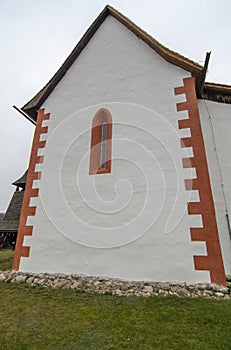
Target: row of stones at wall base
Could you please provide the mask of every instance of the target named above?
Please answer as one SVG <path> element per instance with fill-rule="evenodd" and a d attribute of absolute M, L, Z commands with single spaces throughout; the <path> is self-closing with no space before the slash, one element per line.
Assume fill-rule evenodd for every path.
<path fill-rule="evenodd" d="M 49 288 L 71 289 L 85 292 L 92 292 L 102 294 L 111 294 L 121 296 L 132 296 L 145 297 L 161 295 L 166 296 L 170 296 L 199 298 L 208 298 L 231 299 L 230 291 L 228 287 L 212 284 L 205 283 L 197 284 L 159 282 L 129 281 L 107 278 L 86 276 L 74 274 L 68 275 L 64 274 L 34 273 L 26 273 L 8 270 L 6 271 L 0 271 L 0 283 L 13 283 L 18 284 L 25 283 L 32 286 L 41 286 Z"/>

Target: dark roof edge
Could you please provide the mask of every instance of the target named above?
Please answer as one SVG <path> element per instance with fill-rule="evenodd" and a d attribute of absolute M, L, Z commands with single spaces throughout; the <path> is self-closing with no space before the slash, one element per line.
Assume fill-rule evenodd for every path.
<path fill-rule="evenodd" d="M 197 63 L 169 49 L 157 41 L 122 14 L 110 6 L 108 4 L 103 10 L 85 33 L 79 42 L 55 74 L 45 86 L 28 102 L 21 109 L 34 120 L 36 121 L 36 112 L 54 89 L 81 52 L 88 43 L 97 30 L 104 21 L 108 15 L 111 15 L 124 25 L 167 61 L 188 71 L 195 77 L 200 77 L 203 67 Z"/>
<path fill-rule="evenodd" d="M 18 186 L 24 188 L 25 188 L 27 176 L 27 169 L 24 174 L 18 179 L 12 183 L 13 185 Z"/>
<path fill-rule="evenodd" d="M 24 105 L 21 109 L 26 113 L 35 121 L 37 116 L 36 111 L 43 103 L 54 89 L 59 82 L 73 63 L 84 48 L 90 40 L 99 27 L 101 25 L 108 15 L 108 7 L 106 6 L 89 28 L 64 62 L 58 70 L 54 75 L 42 89 L 28 102 Z"/>
<path fill-rule="evenodd" d="M 229 94 L 231 94 L 231 85 L 215 83 L 207 82 L 205 84 L 205 88 L 218 91 Z"/>
<path fill-rule="evenodd" d="M 202 97 L 203 98 L 207 100 L 218 102 L 229 104 L 231 104 L 231 85 L 221 84 L 207 82 L 204 84 L 204 88 L 203 92 Z"/>

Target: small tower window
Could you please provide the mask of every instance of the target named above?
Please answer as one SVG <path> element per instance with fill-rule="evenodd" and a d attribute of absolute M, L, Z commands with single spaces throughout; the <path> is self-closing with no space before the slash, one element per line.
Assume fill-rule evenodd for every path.
<path fill-rule="evenodd" d="M 100 109 L 96 114 L 93 119 L 92 126 L 91 143 L 90 160 L 90 165 L 89 174 L 96 174 L 111 173 L 111 149 L 112 127 L 112 118 L 110 112 L 106 109 Z"/>

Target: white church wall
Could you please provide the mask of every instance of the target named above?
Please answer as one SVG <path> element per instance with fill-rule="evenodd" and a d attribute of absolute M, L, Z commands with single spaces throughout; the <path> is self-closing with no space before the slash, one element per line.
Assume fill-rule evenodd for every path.
<path fill-rule="evenodd" d="M 231 212 L 231 165 L 230 158 L 231 140 L 230 136 L 231 124 L 231 105 L 227 104 L 209 101 L 199 100 L 199 107 L 201 118 L 202 127 L 206 149 L 211 183 L 216 213 L 219 234 L 224 261 L 226 274 L 231 274 L 231 245 L 226 216 L 226 205 L 229 213 Z"/>
<path fill-rule="evenodd" d="M 39 183 L 39 197 L 31 199 L 31 204 L 37 207 L 36 216 L 28 218 L 27 224 L 34 226 L 32 237 L 25 237 L 24 244 L 31 247 L 29 258 L 21 258 L 20 270 L 77 273 L 106 276 L 137 280 L 205 282 L 210 281 L 208 271 L 195 271 L 192 255 L 206 255 L 205 242 L 191 242 L 190 227 L 201 227 L 201 215 L 187 215 L 187 203 L 189 199 L 199 201 L 198 191 L 185 191 L 184 179 L 196 177 L 195 170 L 182 168 L 182 158 L 193 156 L 192 148 L 180 148 L 180 137 L 190 136 L 190 130 L 178 130 L 178 119 L 187 118 L 187 112 L 176 112 L 176 103 L 183 101 L 183 96 L 174 96 L 174 88 L 183 84 L 182 79 L 191 75 L 187 72 L 166 62 L 150 48 L 113 18 L 109 16 L 102 25 L 46 101 L 42 107 L 50 114 L 49 127 L 43 163 L 36 167 L 43 172 Z M 108 108 L 113 118 L 112 155 L 112 173 L 103 175 L 89 175 L 89 157 L 91 138 L 91 126 L 94 115 L 101 108 Z"/>

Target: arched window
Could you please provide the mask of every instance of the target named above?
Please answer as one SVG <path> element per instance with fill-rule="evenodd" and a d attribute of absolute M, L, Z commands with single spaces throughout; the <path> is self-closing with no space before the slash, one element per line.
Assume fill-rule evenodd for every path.
<path fill-rule="evenodd" d="M 91 145 L 90 156 L 90 165 L 89 174 L 96 174 L 111 173 L 111 149 L 112 127 L 112 118 L 110 112 L 106 109 L 103 108 L 98 111 L 94 117 L 92 123 Z"/>

